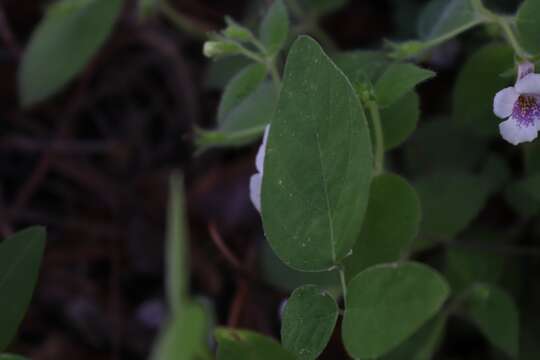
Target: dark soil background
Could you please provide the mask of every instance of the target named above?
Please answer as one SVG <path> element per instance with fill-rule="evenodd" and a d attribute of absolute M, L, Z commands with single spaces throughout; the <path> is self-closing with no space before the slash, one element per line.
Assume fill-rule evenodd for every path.
<path fill-rule="evenodd" d="M 258 275 L 259 251 L 263 239 L 259 216 L 249 201 L 248 178 L 254 171 L 254 157 L 258 144 L 235 150 L 212 150 L 201 155 L 194 155 L 194 127 L 211 127 L 221 91 L 205 87 L 209 61 L 201 55 L 203 41 L 179 31 L 160 15 L 143 23 L 136 18 L 136 1 L 126 1 L 123 14 L 107 44 L 83 73 L 62 93 L 32 109 L 22 110 L 17 101 L 16 73 L 22 52 L 47 3 L 35 0 L 0 0 L 0 232 L 3 237 L 30 224 L 44 224 L 48 230 L 48 242 L 39 283 L 18 340 L 9 350 L 27 355 L 35 360 L 83 359 L 146 359 L 165 313 L 163 279 L 163 247 L 168 177 L 172 170 L 179 169 L 185 174 L 190 235 L 191 292 L 214 308 L 217 323 L 247 328 L 276 336 L 279 328 L 278 308 L 288 293 L 275 289 Z M 322 19 L 322 25 L 343 49 L 381 46 L 385 37 L 414 37 L 414 18 L 399 13 L 404 1 L 351 0 L 345 8 Z M 249 0 L 170 0 L 171 4 L 207 31 L 222 29 L 225 14 L 243 20 Z M 440 111 L 439 105 L 450 91 L 464 52 L 459 50 L 450 59 L 444 58 L 437 79 L 421 88 L 424 113 Z M 345 358 L 339 342 L 339 334 L 335 335 L 323 359 Z M 480 337 L 478 343 L 451 345 L 459 348 L 484 347 Z M 426 1 L 410 0 L 408 6 L 420 5 Z M 510 8 L 519 1 L 501 1 Z"/>

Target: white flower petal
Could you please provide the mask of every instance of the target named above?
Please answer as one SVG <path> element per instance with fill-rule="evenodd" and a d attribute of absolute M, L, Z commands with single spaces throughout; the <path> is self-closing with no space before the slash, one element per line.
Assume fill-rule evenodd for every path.
<path fill-rule="evenodd" d="M 529 126 L 520 126 L 516 119 L 511 118 L 499 124 L 500 133 L 503 138 L 514 145 L 518 145 L 520 143 L 533 141 L 537 136 L 538 131 L 536 126 L 533 125 Z"/>
<path fill-rule="evenodd" d="M 534 69 L 535 67 L 533 63 L 526 61 L 524 62 L 519 64 L 518 67 L 518 76 L 517 80 L 519 80 L 526 76 L 527 75 L 534 72 Z"/>
<path fill-rule="evenodd" d="M 534 120 L 536 121 L 534 122 L 537 130 L 540 131 L 540 119 L 536 119 L 538 120 Z"/>
<path fill-rule="evenodd" d="M 531 73 L 516 82 L 515 89 L 520 94 L 540 94 L 540 74 Z"/>
<path fill-rule="evenodd" d="M 263 172 L 264 164 L 264 160 L 266 151 L 266 147 L 270 125 L 267 125 L 264 132 L 263 139 L 256 156 L 256 167 L 257 171 L 261 173 Z"/>
<path fill-rule="evenodd" d="M 250 198 L 255 208 L 260 212 L 261 212 L 261 195 L 262 175 L 260 174 L 256 174 L 250 177 Z"/>
<path fill-rule="evenodd" d="M 493 106 L 493 110 L 496 115 L 501 118 L 505 118 L 509 117 L 512 113 L 513 108 L 515 103 L 518 99 L 519 95 L 513 87 L 507 87 L 496 94 L 494 98 Z"/>

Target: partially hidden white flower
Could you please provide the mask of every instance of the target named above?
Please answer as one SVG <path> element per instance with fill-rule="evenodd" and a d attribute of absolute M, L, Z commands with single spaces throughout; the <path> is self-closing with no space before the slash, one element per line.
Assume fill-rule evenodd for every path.
<path fill-rule="evenodd" d="M 540 128 L 540 74 L 534 73 L 534 65 L 528 61 L 519 65 L 518 70 L 518 76 L 515 86 L 506 88 L 498 92 L 495 96 L 493 104 L 493 112 L 499 117 L 507 120 L 499 124 L 500 133 L 505 140 L 515 145 L 524 142 L 530 142 L 535 139 Z"/>
<path fill-rule="evenodd" d="M 258 150 L 256 157 L 255 162 L 257 173 L 251 176 L 250 181 L 250 198 L 255 208 L 260 212 L 261 210 L 261 192 L 262 180 L 264 164 L 264 160 L 266 152 L 266 148 L 268 136 L 270 125 L 267 125 L 264 132 L 263 140 Z"/>

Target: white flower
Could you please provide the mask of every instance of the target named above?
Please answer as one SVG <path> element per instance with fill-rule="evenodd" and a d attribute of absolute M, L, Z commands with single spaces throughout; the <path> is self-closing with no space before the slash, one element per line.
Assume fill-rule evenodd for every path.
<path fill-rule="evenodd" d="M 255 166 L 256 164 L 257 173 L 251 176 L 250 181 L 250 198 L 255 208 L 260 212 L 261 210 L 261 192 L 262 180 L 264 164 L 264 160 L 266 152 L 266 148 L 268 136 L 270 125 L 267 125 L 264 132 L 263 140 L 258 150 L 256 157 Z"/>
<path fill-rule="evenodd" d="M 535 139 L 540 128 L 540 74 L 534 74 L 534 64 L 526 62 L 519 65 L 518 72 L 518 77 L 515 86 L 506 88 L 498 92 L 495 96 L 493 106 L 493 110 L 496 116 L 509 119 L 499 124 L 500 132 L 503 138 L 514 145 L 524 142 L 529 142 Z"/>

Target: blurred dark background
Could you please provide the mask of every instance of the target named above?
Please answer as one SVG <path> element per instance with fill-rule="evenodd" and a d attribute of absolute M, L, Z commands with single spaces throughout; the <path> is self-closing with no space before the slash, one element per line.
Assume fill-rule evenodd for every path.
<path fill-rule="evenodd" d="M 64 91 L 38 106 L 24 110 L 17 103 L 16 74 L 22 53 L 32 31 L 50 2 L 31 0 L 0 0 L 0 230 L 3 237 L 30 224 L 44 224 L 48 230 L 48 242 L 39 283 L 18 340 L 10 349 L 37 360 L 60 359 L 146 359 L 166 311 L 163 293 L 163 246 L 168 177 L 173 169 L 181 169 L 185 175 L 190 233 L 191 292 L 213 308 L 217 323 L 248 328 L 276 336 L 279 328 L 278 308 L 289 292 L 270 284 L 258 271 L 263 240 L 259 216 L 249 201 L 248 178 L 254 171 L 254 160 L 257 144 L 239 149 L 215 149 L 196 156 L 194 144 L 194 127 L 212 127 L 221 91 L 210 62 L 202 56 L 202 39 L 179 30 L 159 14 L 142 22 L 137 18 L 136 1 L 128 0 L 111 38 L 82 74 Z M 415 37 L 415 17 L 425 0 L 351 0 L 346 7 L 321 19 L 322 26 L 342 49 L 381 47 L 384 38 L 405 39 Z M 202 32 L 222 29 L 224 16 L 229 15 L 238 20 L 255 19 L 269 2 L 230 0 L 170 0 L 177 10 L 194 21 Z M 442 50 L 429 60 L 439 74 L 437 79 L 421 87 L 422 107 L 425 117 L 446 109 L 457 70 L 466 56 L 467 46 L 457 43 L 447 53 Z M 445 344 L 458 359 L 473 358 L 486 346 L 479 335 L 472 343 Z M 326 359 L 345 358 L 336 336 L 324 355 Z M 219 247 L 224 242 L 243 267 L 236 268 Z M 515 9 L 519 1 L 492 1 L 493 6 L 506 10 Z M 246 277 L 246 269 L 255 275 Z M 392 156 L 399 160 L 398 151 Z"/>

